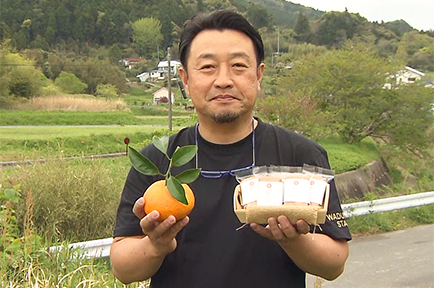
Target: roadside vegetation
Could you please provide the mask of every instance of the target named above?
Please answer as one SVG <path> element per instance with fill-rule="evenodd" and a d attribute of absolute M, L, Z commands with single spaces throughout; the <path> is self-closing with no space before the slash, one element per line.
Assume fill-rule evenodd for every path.
<path fill-rule="evenodd" d="M 24 119 L 39 119 L 39 127 L 13 129 L 14 133 L 2 135 L 0 148 L 2 160 L 30 160 L 44 158 L 46 162 L 7 168 L 3 169 L 0 178 L 1 219 L 0 272 L 0 282 L 7 287 L 61 287 L 125 287 L 113 277 L 108 259 L 83 259 L 83 251 L 68 248 L 68 243 L 111 237 L 117 206 L 125 178 L 130 168 L 127 157 L 103 159 L 82 159 L 68 160 L 69 156 L 125 152 L 124 137 L 129 136 L 131 145 L 140 147 L 149 143 L 154 135 L 159 136 L 176 132 L 167 130 L 167 117 L 145 115 L 138 117 L 128 111 L 108 111 L 104 112 L 66 111 L 15 110 L 6 112 L 8 116 L 18 115 L 22 125 L 26 126 L 33 122 Z M 332 168 L 338 173 L 353 170 L 382 157 L 388 162 L 395 185 L 381 192 L 382 197 L 428 191 L 434 187 L 432 155 L 434 151 L 426 150 L 423 155 L 418 156 L 402 147 L 381 144 L 369 137 L 352 144 L 337 136 L 323 138 L 318 141 L 328 152 Z M 434 204 L 409 209 L 363 216 L 347 219 L 353 235 L 380 233 L 433 222 L 434 216 Z M 73 124 L 74 119 L 96 123 L 98 118 L 104 118 L 105 124 L 111 124 L 127 114 L 130 119 L 136 118 L 146 123 L 139 126 L 119 126 L 107 129 L 101 127 L 92 132 L 83 127 L 64 127 L 56 132 L 55 127 L 43 127 L 48 124 L 63 123 Z M 195 117 L 175 107 L 178 111 L 179 128 L 194 123 Z M 361 199 L 353 199 L 353 201 L 372 200 L 380 197 L 373 191 Z M 49 246 L 63 246 L 59 252 L 47 252 Z M 147 281 L 126 286 L 128 287 L 146 287 Z M 130 100 L 130 107 L 138 104 L 137 100 Z M 131 127 L 135 130 L 122 130 Z M 45 133 L 38 138 L 39 133 Z"/>
<path fill-rule="evenodd" d="M 154 8 L 138 6 L 132 9 L 113 7 L 120 3 L 97 1 L 84 8 L 74 5 L 62 5 L 57 9 L 28 9 L 34 13 L 45 11 L 53 17 L 33 17 L 21 20 L 13 1 L 6 1 L 5 8 L 9 12 L 0 36 L 0 63 L 0 90 L 0 127 L 0 145 L 0 161 L 45 160 L 1 169 L 0 177 L 0 287 L 124 287 L 113 278 L 108 259 L 83 259 L 82 251 L 67 249 L 69 243 L 111 237 L 118 202 L 130 164 L 126 157 L 98 159 L 69 158 L 97 154 L 122 153 L 126 151 L 124 140 L 127 136 L 134 148 L 149 144 L 153 136 L 173 133 L 197 121 L 189 100 L 182 97 L 175 80 L 172 85 L 176 100 L 173 109 L 173 130 L 168 131 L 168 103 L 153 104 L 152 93 L 167 82 L 137 83 L 136 74 L 155 68 L 163 50 L 156 53 L 153 47 L 166 47 L 178 41 L 176 31 L 195 8 L 182 4 L 180 8 L 168 0 Z M 394 185 L 369 193 L 362 199 L 345 199 L 346 203 L 430 191 L 434 188 L 434 91 L 423 84 L 434 82 L 433 33 L 413 30 L 407 23 L 370 23 L 357 14 L 332 12 L 307 19 L 299 10 L 291 25 L 272 25 L 267 9 L 251 5 L 246 12 L 260 29 L 267 52 L 265 61 L 267 66 L 255 112 L 263 120 L 297 132 L 317 141 L 327 150 L 332 169 L 340 173 L 360 168 L 374 160 L 383 159 L 387 164 Z M 434 222 L 434 205 L 419 207 L 346 219 L 353 235 L 387 232 L 412 226 Z M 407 65 L 426 71 L 425 76 L 417 83 L 405 86 L 396 83 L 390 75 L 395 75 Z M 89 27 L 97 23 L 98 29 L 86 31 L 68 21 L 68 9 L 76 9 L 71 15 L 78 15 L 83 11 L 97 11 L 98 19 L 87 19 Z M 147 23 L 146 27 L 158 27 L 163 22 L 161 34 L 152 28 L 154 44 L 139 36 L 140 23 Z M 177 18 L 160 22 L 157 17 L 141 20 L 129 12 L 141 10 Z M 141 63 L 130 69 L 118 65 L 121 58 L 144 56 Z M 114 13 L 125 9 L 128 19 L 100 11 L 99 5 L 112 5 Z M 45 19 L 65 19 L 61 26 L 39 22 Z M 48 252 L 47 247 L 55 245 L 64 246 L 60 252 Z M 159 13 L 161 7 L 173 9 L 181 13 Z M 146 283 L 137 283 L 126 287 L 145 287 Z M 213 1 L 205 1 L 208 8 L 212 10 Z M 277 19 L 281 11 L 274 11 Z M 387 82 L 392 89 L 384 89 Z M 280 51 L 279 56 L 269 51 Z M 283 18 L 288 19 L 286 11 Z"/>

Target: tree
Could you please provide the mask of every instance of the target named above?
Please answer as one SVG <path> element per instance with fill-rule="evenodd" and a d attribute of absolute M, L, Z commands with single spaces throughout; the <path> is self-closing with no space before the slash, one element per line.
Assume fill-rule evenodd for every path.
<path fill-rule="evenodd" d="M 324 14 L 319 20 L 318 24 L 319 26 L 315 36 L 316 44 L 320 45 L 324 45 L 330 47 L 340 47 L 344 44 L 347 39 L 352 39 L 357 31 L 358 26 L 362 20 L 360 16 L 358 15 L 346 12 L 342 13 L 340 12 L 332 11 Z"/>
<path fill-rule="evenodd" d="M 257 29 L 264 27 L 270 27 L 271 25 L 271 18 L 266 8 L 262 6 L 253 4 L 251 3 L 248 8 L 246 14 L 246 18 L 251 22 L 253 26 Z"/>
<path fill-rule="evenodd" d="M 58 36 L 63 39 L 65 40 L 73 36 L 72 34 L 71 17 L 71 13 L 62 2 L 57 8 L 55 12 L 55 16 Z"/>
<path fill-rule="evenodd" d="M 87 87 L 87 84 L 82 82 L 77 76 L 73 74 L 68 72 L 62 71 L 55 81 L 55 85 L 61 88 L 64 92 L 69 93 L 80 93 L 84 91 Z"/>
<path fill-rule="evenodd" d="M 309 39 L 311 32 L 311 30 L 309 20 L 304 14 L 300 13 L 297 19 L 296 23 L 294 27 L 294 31 L 297 33 L 297 37 L 296 38 L 298 41 L 307 42 Z"/>
<path fill-rule="evenodd" d="M 395 144 L 406 148 L 414 152 L 418 152 L 426 148 L 433 147 L 434 143 L 434 129 L 433 131 L 434 119 L 433 107 L 434 99 L 434 89 L 416 84 L 403 84 L 397 89 L 384 90 L 384 93 L 388 94 L 389 105 L 394 107 L 389 110 L 387 115 L 389 119 L 379 133 L 382 137 L 387 139 Z"/>
<path fill-rule="evenodd" d="M 321 136 L 328 134 L 323 128 L 325 125 L 325 118 L 322 112 L 319 111 L 318 107 L 319 101 L 312 98 L 312 95 L 298 94 L 291 92 L 287 92 L 280 90 L 273 96 L 268 96 L 262 95 L 258 98 L 257 105 L 257 112 L 260 117 L 267 121 L 294 131 L 313 139 L 317 139 Z"/>
<path fill-rule="evenodd" d="M 157 46 L 161 45 L 163 37 L 160 31 L 161 27 L 161 24 L 159 20 L 151 17 L 152 18 L 142 18 L 132 23 L 133 33 L 133 41 L 135 48 L 140 55 L 147 55 L 151 53 L 151 51 L 155 50 Z"/>
<path fill-rule="evenodd" d="M 403 86 L 396 89 L 385 89 L 384 85 L 388 80 L 388 75 L 392 75 L 400 69 L 393 67 L 387 60 L 375 56 L 374 51 L 370 51 L 365 47 L 348 42 L 342 50 L 333 50 L 317 55 L 307 55 L 298 59 L 291 70 L 284 73 L 277 79 L 277 86 L 281 95 L 299 95 L 317 103 L 316 113 L 322 116 L 328 131 L 336 133 L 351 143 L 358 142 L 367 137 L 380 138 L 393 144 L 411 147 L 423 147 L 432 140 L 427 128 L 433 126 L 432 102 L 434 104 L 434 90 L 420 86 Z M 275 107 L 276 117 L 283 118 L 288 117 L 280 107 L 286 104 L 278 101 Z M 286 100 L 288 110 L 294 101 L 292 96 Z M 300 117 L 300 113 L 296 113 L 294 117 Z M 261 111 L 262 107 L 258 105 L 258 110 Z M 296 127 L 288 127 L 297 131 Z"/>
<path fill-rule="evenodd" d="M 0 46 L 0 80 L 1 86 L 0 93 L 0 107 L 5 107 L 10 104 L 19 97 L 29 98 L 35 95 L 38 95 L 42 87 L 42 72 L 36 69 L 32 61 L 23 57 L 19 54 L 11 52 L 9 41 L 3 41 Z"/>

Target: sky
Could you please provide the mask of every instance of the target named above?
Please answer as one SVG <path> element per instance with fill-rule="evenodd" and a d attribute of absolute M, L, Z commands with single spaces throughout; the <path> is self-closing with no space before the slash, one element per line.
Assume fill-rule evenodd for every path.
<path fill-rule="evenodd" d="M 422 30 L 434 30 L 434 0 L 288 0 L 291 2 L 323 11 L 337 11 L 344 12 L 346 7 L 350 13 L 358 13 L 369 21 L 387 22 L 402 19 L 415 29 Z"/>

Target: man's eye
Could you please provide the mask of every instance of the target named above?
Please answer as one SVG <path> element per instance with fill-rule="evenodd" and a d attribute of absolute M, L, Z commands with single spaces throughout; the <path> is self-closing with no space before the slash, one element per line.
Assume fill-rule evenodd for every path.
<path fill-rule="evenodd" d="M 238 68 L 247 68 L 248 66 L 244 63 L 235 63 L 233 66 L 233 67 Z"/>
<path fill-rule="evenodd" d="M 203 65 L 203 67 L 202 65 L 200 69 L 203 70 L 209 70 L 213 68 L 213 66 L 211 65 Z"/>

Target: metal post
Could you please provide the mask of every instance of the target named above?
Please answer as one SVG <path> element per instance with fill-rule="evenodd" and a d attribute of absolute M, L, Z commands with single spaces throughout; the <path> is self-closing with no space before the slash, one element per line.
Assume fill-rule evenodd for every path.
<path fill-rule="evenodd" d="M 168 67 L 168 109 L 169 127 L 169 131 L 172 131 L 172 106 L 171 79 L 171 73 L 170 54 L 170 48 L 169 46 L 167 51 Z"/>

